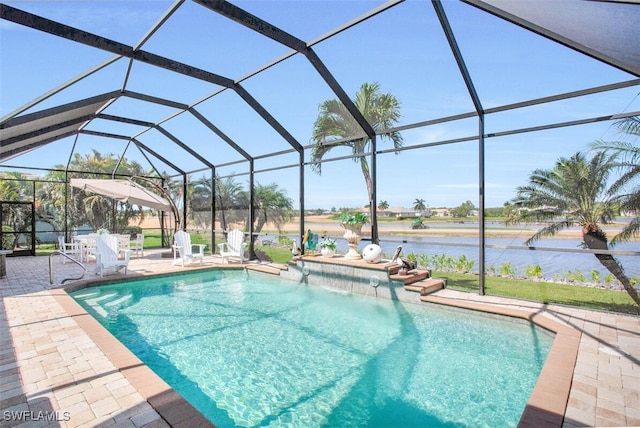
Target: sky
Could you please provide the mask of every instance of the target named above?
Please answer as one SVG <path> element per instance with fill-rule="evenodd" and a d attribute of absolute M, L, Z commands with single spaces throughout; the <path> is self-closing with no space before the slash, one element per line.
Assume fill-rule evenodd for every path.
<path fill-rule="evenodd" d="M 383 92 L 392 94 L 401 102 L 401 126 L 474 111 L 473 106 L 430 2 L 419 0 L 408 0 L 361 24 L 312 46 L 350 98 L 364 82 L 379 82 Z M 290 49 L 240 26 L 194 2 L 186 1 L 140 48 L 238 81 L 302 146 L 308 146 L 320 103 L 336 96 L 304 57 L 295 55 L 253 76 L 253 72 L 288 53 Z M 445 0 L 443 4 L 484 109 L 633 79 L 631 75 L 457 1 Z M 263 158 L 264 154 L 287 151 L 292 147 L 232 90 L 135 62 L 127 79 L 128 60 L 120 59 L 26 111 L 32 112 L 121 88 L 190 104 L 254 157 L 258 184 L 277 183 L 299 207 L 298 155 L 293 153 Z M 428 146 L 435 143 L 478 135 L 477 117 L 402 131 L 404 148 L 421 147 L 377 156 L 378 199 L 394 207 L 411 207 L 418 198 L 431 207 L 455 207 L 468 200 L 478 205 L 479 162 L 477 141 Z M 112 58 L 113 54 L 0 20 L 0 116 L 4 116 Z M 532 169 L 551 168 L 556 160 L 586 149 L 592 141 L 627 139 L 608 121 L 598 123 L 485 139 L 485 207 L 501 206 L 515 196 L 515 187 L 526 184 Z M 77 1 L 6 1 L 5 4 L 135 47 L 173 2 L 162 0 L 128 1 L 123 0 Z M 215 165 L 219 176 L 235 175 L 240 184 L 248 181 L 246 161 L 191 115 L 166 107 L 122 97 L 106 108 L 103 112 L 157 123 Z M 379 5 L 381 1 L 357 0 L 344 1 L 332 0 L 285 1 L 237 1 L 233 3 L 308 43 Z M 639 86 L 486 116 L 485 133 L 493 133 L 560 122 L 640 111 Z M 323 164 L 321 176 L 305 167 L 305 208 L 361 207 L 368 202 L 360 165 L 347 158 Z M 103 120 L 93 120 L 85 129 L 134 136 L 186 171 L 201 171 L 205 166 L 155 130 Z M 10 166 L 50 167 L 67 163 L 76 139 L 70 137 L 0 164 L 0 170 Z M 128 141 L 82 135 L 74 150 L 85 154 L 95 149 L 103 153 L 123 153 Z M 150 169 L 150 163 L 136 148 L 128 147 L 124 155 Z M 152 164 L 172 175 L 177 173 L 150 155 Z M 327 156 L 340 158 L 349 154 L 337 147 Z M 383 137 L 378 142 L 379 151 L 393 148 Z M 207 170 L 193 174 L 196 179 L 208 174 Z"/>

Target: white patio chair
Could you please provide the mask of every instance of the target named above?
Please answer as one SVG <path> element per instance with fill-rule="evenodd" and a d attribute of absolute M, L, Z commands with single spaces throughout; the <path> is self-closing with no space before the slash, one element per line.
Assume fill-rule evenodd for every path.
<path fill-rule="evenodd" d="M 113 236 L 116 236 L 118 240 L 118 247 L 120 252 L 123 252 L 129 249 L 130 249 L 130 235 L 128 234 L 113 234 Z"/>
<path fill-rule="evenodd" d="M 138 251 L 143 258 L 144 256 L 144 234 L 140 233 L 136 234 L 136 238 L 131 240 L 129 248 L 134 252 L 136 253 L 136 256 L 138 256 Z"/>
<path fill-rule="evenodd" d="M 108 234 L 97 236 L 95 253 L 96 261 L 96 271 L 102 277 L 106 268 L 114 268 L 118 271 L 124 268 L 124 273 L 126 276 L 127 268 L 130 258 L 131 250 L 124 250 L 124 260 L 119 259 L 119 255 L 120 251 L 118 245 L 118 238 Z"/>
<path fill-rule="evenodd" d="M 228 233 L 227 242 L 225 243 L 218 244 L 219 250 L 222 257 L 223 263 L 229 263 L 229 257 L 235 257 L 239 258 L 241 263 L 244 263 L 244 255 L 247 244 L 244 240 L 244 233 L 238 229 L 234 229 Z"/>
<path fill-rule="evenodd" d="M 189 234 L 181 229 L 175 233 L 174 238 L 175 242 L 173 246 L 174 254 L 174 258 L 173 265 L 180 264 L 183 268 L 186 262 L 191 263 L 196 259 L 200 259 L 200 264 L 203 264 L 204 254 L 204 249 L 206 248 L 206 244 L 197 244 L 193 245 Z M 194 247 L 197 247 L 197 252 L 193 251 Z"/>
<path fill-rule="evenodd" d="M 64 236 L 60 235 L 58 238 L 59 251 L 65 255 L 69 256 L 76 259 L 82 263 L 82 248 L 81 244 L 75 242 L 69 243 L 64 242 Z M 66 257 L 63 257 L 63 264 L 65 264 L 67 259 Z"/>

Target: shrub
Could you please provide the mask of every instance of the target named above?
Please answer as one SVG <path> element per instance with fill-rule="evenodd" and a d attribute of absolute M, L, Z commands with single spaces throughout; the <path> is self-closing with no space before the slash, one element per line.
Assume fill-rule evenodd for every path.
<path fill-rule="evenodd" d="M 511 276 L 515 275 L 516 271 L 515 270 L 510 262 L 505 262 L 500 266 L 499 271 L 500 275 L 505 276 Z"/>
<path fill-rule="evenodd" d="M 470 271 L 473 267 L 475 263 L 473 260 L 468 259 L 465 255 L 461 255 L 458 259 L 458 260 L 454 262 L 454 266 L 455 270 L 462 273 L 466 273 Z"/>
<path fill-rule="evenodd" d="M 541 266 L 537 265 L 531 265 L 526 267 L 526 276 L 534 278 L 539 278 L 543 276 L 543 272 Z"/>

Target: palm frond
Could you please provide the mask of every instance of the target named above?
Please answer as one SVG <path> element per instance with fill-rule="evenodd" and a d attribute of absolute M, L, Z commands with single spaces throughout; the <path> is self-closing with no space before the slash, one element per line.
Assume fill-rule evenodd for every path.
<path fill-rule="evenodd" d="M 623 119 L 619 120 L 614 123 L 621 131 L 628 134 L 640 136 L 640 116 L 633 116 Z"/>
<path fill-rule="evenodd" d="M 618 242 L 625 242 L 640 237 L 640 218 L 636 217 L 626 226 L 609 242 L 611 247 L 615 246 Z"/>
<path fill-rule="evenodd" d="M 560 230 L 566 229 L 574 225 L 574 222 L 567 220 L 555 222 L 539 230 L 533 235 L 525 241 L 525 245 L 529 246 L 533 243 L 543 238 L 555 236 Z"/>

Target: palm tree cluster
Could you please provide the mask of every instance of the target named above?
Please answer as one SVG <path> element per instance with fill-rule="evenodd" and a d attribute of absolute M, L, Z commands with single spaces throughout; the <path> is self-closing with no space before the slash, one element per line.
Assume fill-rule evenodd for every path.
<path fill-rule="evenodd" d="M 536 169 L 531 173 L 528 185 L 517 187 L 516 196 L 512 201 L 515 209 L 510 211 L 512 216 L 507 222 L 518 222 L 531 220 L 547 222 L 547 226 L 543 227 L 526 241 L 526 246 L 544 237 L 554 236 L 559 231 L 576 225 L 581 227 L 584 248 L 596 250 L 595 255 L 602 265 L 617 278 L 636 304 L 640 305 L 640 297 L 637 289 L 625 273 L 623 267 L 613 255 L 607 253 L 616 243 L 636 238 L 640 235 L 640 148 L 629 143 L 596 141 L 592 146 L 593 156 L 589 157 L 587 153 L 579 152 L 568 158 L 559 158 L 552 169 Z M 634 218 L 610 241 L 601 225 L 611 223 L 622 211 L 634 214 Z M 636 136 L 640 135 L 640 121 L 635 117 L 617 123 L 619 128 L 625 132 Z M 611 180 L 615 171 L 620 174 L 617 179 Z"/>
<path fill-rule="evenodd" d="M 39 216 L 52 218 L 56 229 L 65 230 L 64 223 L 65 202 L 67 206 L 67 227 L 73 228 L 87 224 L 95 230 L 102 228 L 108 228 L 112 230 L 125 230 L 131 220 L 136 218 L 140 220 L 144 219 L 144 212 L 142 208 L 123 202 L 114 203 L 112 199 L 80 190 L 75 188 L 67 194 L 66 189 L 67 180 L 74 177 L 103 179 L 116 172 L 128 176 L 139 176 L 144 174 L 143 168 L 139 163 L 122 158 L 113 154 L 103 154 L 94 150 L 84 157 L 77 153 L 73 157 L 67 169 L 71 171 L 82 171 L 82 174 L 73 172 L 65 173 L 65 166 L 59 164 L 44 178 L 48 181 L 41 186 L 37 196 L 41 204 L 38 208 Z"/>
<path fill-rule="evenodd" d="M 221 229 L 228 230 L 232 223 L 242 223 L 247 231 L 251 229 L 249 212 L 250 200 L 250 193 L 231 176 L 223 178 L 216 177 L 215 181 L 216 213 Z M 267 222 L 271 222 L 278 228 L 294 216 L 293 201 L 286 195 L 286 191 L 274 183 L 263 185 L 256 183 L 254 187 L 254 203 L 253 207 L 254 213 L 254 232 L 259 233 Z M 212 193 L 211 181 L 207 179 L 202 179 L 195 182 L 191 197 L 191 212 L 197 215 L 198 211 L 210 210 Z"/>

